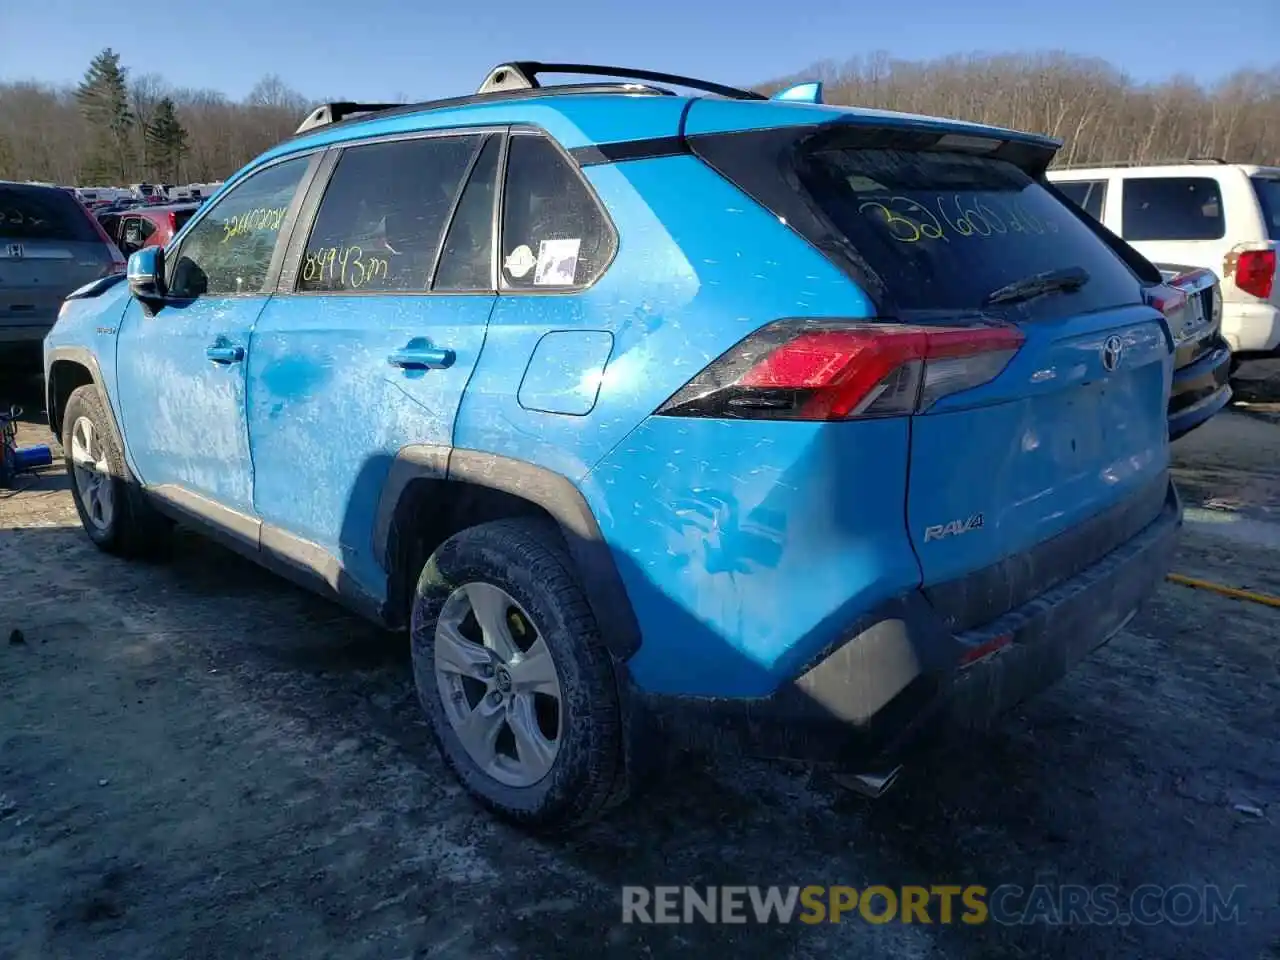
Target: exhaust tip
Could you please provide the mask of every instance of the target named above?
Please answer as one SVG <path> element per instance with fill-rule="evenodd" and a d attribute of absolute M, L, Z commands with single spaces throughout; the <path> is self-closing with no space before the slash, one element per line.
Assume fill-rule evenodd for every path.
<path fill-rule="evenodd" d="M 896 782 L 903 767 L 899 765 L 886 772 L 864 773 L 851 773 L 841 772 L 833 773 L 833 779 L 842 786 L 853 792 L 870 799 L 877 799 L 885 794 Z"/>

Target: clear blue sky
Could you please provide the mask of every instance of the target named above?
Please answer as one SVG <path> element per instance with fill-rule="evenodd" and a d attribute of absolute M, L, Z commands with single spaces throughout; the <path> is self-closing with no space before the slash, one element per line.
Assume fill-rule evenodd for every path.
<path fill-rule="evenodd" d="M 134 73 L 157 72 L 174 86 L 213 88 L 239 99 L 266 73 L 275 73 L 304 95 L 377 99 L 403 95 L 416 99 L 471 93 L 489 67 L 506 59 L 574 60 L 666 69 L 744 85 L 795 72 L 812 62 L 883 50 L 901 58 L 922 59 L 974 51 L 1011 52 L 1056 49 L 1105 58 L 1140 80 L 1160 79 L 1180 71 L 1209 82 L 1244 66 L 1268 67 L 1280 61 L 1280 0 L 1068 0 L 1024 3 L 1019 0 L 825 0 L 807 5 L 776 0 L 646 0 L 637 4 L 590 0 L 216 0 L 129 4 L 103 0 L 0 0 L 0 78 L 69 83 L 79 80 L 90 58 L 104 46 L 114 46 Z"/>

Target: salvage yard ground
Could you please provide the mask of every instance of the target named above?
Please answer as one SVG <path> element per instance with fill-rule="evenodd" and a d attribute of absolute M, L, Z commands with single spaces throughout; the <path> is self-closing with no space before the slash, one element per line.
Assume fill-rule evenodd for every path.
<path fill-rule="evenodd" d="M 1277 676 L 1280 610 L 1167 583 L 1137 619 L 1069 678 L 960 755 L 909 770 L 888 797 L 869 804 L 795 765 L 685 757 L 640 800 L 569 841 L 536 841 L 492 821 L 456 787 L 431 747 L 413 694 L 406 645 L 195 536 L 183 536 L 171 564 L 127 564 L 101 555 L 81 532 L 62 472 L 54 470 L 0 500 L 0 641 L 18 627 L 26 642 L 0 648 L 0 958 L 308 958 L 662 956 L 730 948 L 734 957 L 1021 957 L 1280 958 L 1280 681 Z M 622 925 L 622 885 L 1013 883 L 1244 886 L 1240 924 L 1082 927 L 869 925 L 859 919 L 823 926 Z M 1175 569 L 1192 576 L 1280 596 L 1280 422 L 1232 411 L 1174 446 L 1189 517 Z M 24 443 L 46 436 L 35 423 L 24 426 Z"/>

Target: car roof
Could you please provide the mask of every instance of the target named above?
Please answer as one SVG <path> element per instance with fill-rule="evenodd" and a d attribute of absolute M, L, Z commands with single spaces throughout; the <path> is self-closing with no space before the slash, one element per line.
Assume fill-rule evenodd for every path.
<path fill-rule="evenodd" d="M 332 104 L 316 109 L 298 134 L 265 152 L 225 181 L 222 190 L 265 162 L 354 140 L 401 136 L 459 128 L 525 126 L 542 128 L 568 150 L 605 144 L 664 139 L 684 135 L 724 133 L 779 127 L 837 123 L 917 129 L 1019 141 L 1054 151 L 1061 145 L 1057 139 L 993 126 L 951 119 L 849 106 L 833 106 L 799 100 L 775 99 L 713 83 L 651 72 L 570 64 L 540 64 L 526 61 L 497 66 L 477 94 L 417 104 Z M 522 76 L 520 80 L 533 86 L 494 87 L 494 78 L 510 71 L 532 75 L 535 71 L 643 78 L 646 84 L 570 84 L 546 87 Z M 647 84 L 648 79 L 668 80 L 675 85 L 700 87 L 716 96 L 687 96 Z M 307 128 L 309 123 L 328 108 L 343 108 L 352 117 Z"/>
<path fill-rule="evenodd" d="M 1129 175 L 1143 177 L 1153 174 L 1164 176 L 1201 177 L 1210 176 L 1217 172 L 1229 171 L 1242 173 L 1246 176 L 1280 177 L 1280 167 L 1241 163 L 1232 163 L 1211 159 L 1141 164 L 1128 164 L 1085 166 L 1069 166 L 1052 168 L 1047 172 L 1050 179 L 1072 180 Z"/>

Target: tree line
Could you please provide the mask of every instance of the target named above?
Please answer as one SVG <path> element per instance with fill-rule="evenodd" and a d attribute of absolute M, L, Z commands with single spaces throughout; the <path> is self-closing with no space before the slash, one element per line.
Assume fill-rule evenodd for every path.
<path fill-rule="evenodd" d="M 1280 165 L 1280 63 L 1265 70 L 1243 69 L 1211 85 L 1200 84 L 1188 76 L 1175 76 L 1160 83 L 1139 83 L 1106 61 L 1057 52 L 1016 55 L 966 55 L 923 62 L 898 60 L 881 52 L 840 63 L 819 63 L 805 74 L 769 85 L 774 90 L 792 80 L 823 79 L 827 102 L 952 117 L 1049 135 L 1064 141 L 1056 164 L 1104 164 L 1133 161 L 1149 163 L 1194 158 L 1218 158 L 1232 162 Z"/>
<path fill-rule="evenodd" d="M 1213 156 L 1232 161 L 1280 164 L 1280 64 L 1266 70 L 1242 70 L 1210 85 L 1179 75 L 1158 83 L 1140 83 L 1105 61 L 1057 52 L 1014 55 L 966 55 L 928 61 L 900 60 L 879 52 L 842 62 L 822 62 L 795 76 L 762 84 L 760 90 L 776 90 L 792 79 L 823 79 L 827 102 L 954 117 L 1048 134 L 1065 141 L 1058 163 L 1150 162 Z M 179 183 L 221 180 L 271 145 L 290 135 L 315 102 L 288 87 L 278 76 L 265 76 L 241 102 L 214 91 L 173 88 L 156 74 L 133 75 L 109 48 L 94 58 L 79 86 L 63 88 L 35 82 L 0 83 L 0 179 L 32 179 L 82 185 L 119 185 L 146 180 Z"/>
<path fill-rule="evenodd" d="M 313 104 L 274 75 L 263 76 L 244 100 L 237 102 L 216 91 L 173 87 L 155 73 L 134 75 L 109 48 L 95 57 L 77 87 L 60 87 L 33 81 L 0 83 L 0 179 L 45 181 L 80 186 L 123 186 L 135 182 L 196 183 L 222 180 L 268 147 L 291 135 Z"/>

